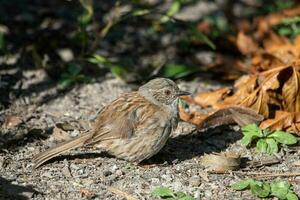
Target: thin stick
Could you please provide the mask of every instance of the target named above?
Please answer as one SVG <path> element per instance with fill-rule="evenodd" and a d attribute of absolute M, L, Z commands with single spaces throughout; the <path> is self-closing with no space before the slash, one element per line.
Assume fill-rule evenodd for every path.
<path fill-rule="evenodd" d="M 265 172 L 267 173 L 259 172 L 237 172 L 239 171 L 235 172 L 234 171 L 230 172 L 217 172 L 211 171 L 208 173 L 223 174 L 241 174 L 253 176 L 256 176 L 256 178 L 274 177 L 287 177 L 300 176 L 300 172 L 284 173 L 269 173 Z"/>
<path fill-rule="evenodd" d="M 294 173 L 274 173 L 276 174 L 269 173 L 263 174 L 256 176 L 256 178 L 260 178 L 273 177 L 289 177 L 300 176 L 300 173 L 298 172 Z"/>

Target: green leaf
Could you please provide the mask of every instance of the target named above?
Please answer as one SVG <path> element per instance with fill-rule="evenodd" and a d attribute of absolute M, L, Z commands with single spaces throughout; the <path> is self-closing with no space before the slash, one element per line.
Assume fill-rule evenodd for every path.
<path fill-rule="evenodd" d="M 111 64 L 111 63 L 108 59 L 103 56 L 96 54 L 95 54 L 90 58 L 88 58 L 88 60 L 90 63 L 97 64 Z"/>
<path fill-rule="evenodd" d="M 68 72 L 71 73 L 69 74 L 74 76 L 80 73 L 82 69 L 82 67 L 80 65 L 76 64 L 69 64 L 68 67 Z"/>
<path fill-rule="evenodd" d="M 175 193 L 176 199 L 181 200 L 195 200 L 195 198 L 182 192 L 177 192 Z"/>
<path fill-rule="evenodd" d="M 241 141 L 241 144 L 247 146 L 250 144 L 251 144 L 252 140 L 256 139 L 257 138 L 263 137 L 263 135 L 261 129 L 259 129 L 259 127 L 255 124 L 249 124 L 249 125 L 242 127 L 242 132 L 244 136 Z"/>
<path fill-rule="evenodd" d="M 294 17 L 288 17 L 283 19 L 282 22 L 283 24 L 290 25 L 296 23 L 300 23 L 300 16 L 296 16 Z"/>
<path fill-rule="evenodd" d="M 281 27 L 283 28 L 279 28 L 278 31 L 279 34 L 285 36 L 291 35 L 293 32 L 289 27 Z"/>
<path fill-rule="evenodd" d="M 252 142 L 253 136 L 251 135 L 244 135 L 244 136 L 241 141 L 241 144 L 245 146 L 247 146 Z"/>
<path fill-rule="evenodd" d="M 235 190 L 243 190 L 249 187 L 252 182 L 253 184 L 254 180 L 252 179 L 245 179 L 247 180 L 240 181 L 231 185 L 230 187 Z"/>
<path fill-rule="evenodd" d="M 185 109 L 189 108 L 189 104 L 184 100 L 180 98 L 179 97 L 178 102 L 179 106 Z"/>
<path fill-rule="evenodd" d="M 290 189 L 288 188 L 290 188 L 290 184 L 288 182 L 284 181 L 279 181 L 281 182 L 271 183 L 271 195 L 272 195 L 279 198 L 280 199 L 285 199 L 288 197 L 286 197 Z"/>
<path fill-rule="evenodd" d="M 268 196 L 269 196 L 271 189 L 270 185 L 267 183 L 257 184 L 260 182 L 257 182 L 250 184 L 250 188 L 252 193 L 257 196 L 263 198 L 267 197 Z"/>
<path fill-rule="evenodd" d="M 298 196 L 293 192 L 291 191 L 290 190 L 286 196 L 286 199 L 289 200 L 298 200 Z"/>
<path fill-rule="evenodd" d="M 169 21 L 171 19 L 169 18 L 176 14 L 179 10 L 181 6 L 180 1 L 176 0 L 174 1 L 173 1 L 165 16 L 163 16 L 160 20 L 161 23 L 165 23 Z"/>
<path fill-rule="evenodd" d="M 132 13 L 133 16 L 142 16 L 150 13 L 150 10 L 146 9 L 137 9 L 139 10 L 134 10 Z"/>
<path fill-rule="evenodd" d="M 65 88 L 66 88 L 72 85 L 74 81 L 71 79 L 63 79 L 59 82 L 60 86 L 60 87 Z"/>
<path fill-rule="evenodd" d="M 197 29 L 193 29 L 191 34 L 190 39 L 195 40 L 199 40 L 205 43 L 211 48 L 214 50 L 216 49 L 216 47 L 214 43 L 203 33 L 201 32 Z"/>
<path fill-rule="evenodd" d="M 261 137 L 263 136 L 262 133 L 261 129 L 255 124 L 249 124 L 243 127 L 242 128 L 242 133 L 245 135 L 249 134 L 252 135 L 258 135 L 256 136 Z"/>
<path fill-rule="evenodd" d="M 188 195 L 180 198 L 177 199 L 180 200 L 197 200 L 193 197 Z"/>
<path fill-rule="evenodd" d="M 84 9 L 84 13 L 80 16 L 79 16 L 78 20 L 81 25 L 81 26 L 85 26 L 91 21 L 93 14 L 93 0 L 80 0 L 80 2 L 82 6 Z"/>
<path fill-rule="evenodd" d="M 157 187 L 159 188 L 155 188 L 153 191 L 153 194 L 158 196 L 161 197 L 174 197 L 175 199 L 175 196 L 172 190 L 167 187 Z"/>
<path fill-rule="evenodd" d="M 5 46 L 5 42 L 4 35 L 1 31 L 0 34 L 0 50 L 3 50 Z"/>
<path fill-rule="evenodd" d="M 117 77 L 121 77 L 128 72 L 126 68 L 122 66 L 118 65 L 113 65 L 109 67 L 111 71 L 111 73 Z"/>
<path fill-rule="evenodd" d="M 274 140 L 276 139 L 271 138 L 267 138 L 266 140 L 267 146 L 267 150 L 266 152 L 271 155 L 278 152 L 278 142 Z"/>
<path fill-rule="evenodd" d="M 257 151 L 264 153 L 266 153 L 268 148 L 268 143 L 267 145 L 266 139 L 259 139 L 257 142 L 256 147 Z"/>
<path fill-rule="evenodd" d="M 296 141 L 298 141 L 296 137 L 289 133 L 282 131 L 275 131 L 275 132 L 269 135 L 268 137 L 272 137 L 278 142 L 284 144 L 294 144 L 298 142 Z"/>
<path fill-rule="evenodd" d="M 167 64 L 160 70 L 160 74 L 165 77 L 172 78 L 181 78 L 185 76 L 189 75 L 196 72 L 200 70 L 198 67 L 194 66 L 189 66 L 181 64 Z"/>

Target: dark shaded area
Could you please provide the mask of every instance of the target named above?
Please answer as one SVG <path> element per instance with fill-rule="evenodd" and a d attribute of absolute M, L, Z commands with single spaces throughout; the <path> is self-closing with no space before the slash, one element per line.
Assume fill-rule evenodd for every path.
<path fill-rule="evenodd" d="M 29 98 L 33 95 L 38 95 L 43 91 L 54 89 L 56 93 L 46 95 L 40 104 L 46 103 L 67 93 L 76 85 L 84 84 L 90 80 L 99 81 L 110 72 L 128 82 L 143 82 L 156 76 L 166 75 L 160 68 L 168 64 L 179 64 L 187 67 L 189 78 L 196 76 L 203 76 L 202 62 L 195 61 L 196 54 L 203 52 L 213 52 L 211 48 L 200 39 L 193 39 L 197 24 L 208 16 L 204 16 L 194 20 L 178 20 L 174 18 L 164 23 L 160 22 L 161 18 L 167 13 L 172 4 L 160 1 L 107 1 L 101 2 L 93 0 L 93 8 L 94 12 L 91 20 L 86 25 L 79 20 L 84 16 L 86 11 L 79 1 L 66 1 L 12 0 L 0 2 L 0 22 L 1 28 L 0 35 L 3 39 L 4 43 L 0 49 L 0 110 L 7 108 L 16 101 L 23 98 Z M 219 9 L 207 14 L 210 18 L 215 19 L 221 18 L 233 24 L 228 24 L 226 30 L 218 30 L 217 37 L 212 38 L 217 46 L 216 52 L 228 55 L 238 56 L 236 48 L 223 37 L 234 32 L 234 23 L 240 18 L 247 17 L 251 18 L 255 15 L 275 12 L 286 7 L 293 5 L 293 1 L 262 1 L 258 0 L 252 2 L 228 0 L 219 5 Z M 68 72 L 68 67 L 75 63 L 82 68 L 70 79 L 71 83 L 68 88 L 60 89 L 58 83 L 63 80 L 63 74 Z M 110 59 L 114 65 L 110 66 L 103 64 L 93 64 L 86 60 L 95 54 L 100 55 Z M 26 85 L 26 80 L 39 76 L 38 70 L 45 71 L 47 75 L 38 82 Z M 250 13 L 244 16 L 237 16 L 234 12 L 234 6 L 240 6 Z M 196 6 L 199 1 L 191 0 L 180 4 L 180 9 Z M 133 13 L 140 10 L 148 10 L 149 14 L 136 17 Z M 72 53 L 71 59 L 62 58 L 61 50 L 67 50 L 65 54 Z M 36 71 L 31 78 L 27 76 L 27 71 Z M 171 76 L 171 78 L 180 78 L 181 76 Z M 220 80 L 218 74 L 216 80 Z"/>
<path fill-rule="evenodd" d="M 49 128 L 43 130 L 41 129 L 34 128 L 30 130 L 25 134 L 24 133 L 21 135 L 26 135 L 26 138 L 22 137 L 15 137 L 15 134 L 12 133 L 17 131 L 19 130 L 14 129 L 8 131 L 11 131 L 5 134 L 7 137 L 2 136 L 2 137 L 0 140 L 0 150 L 3 149 L 7 149 L 11 151 L 15 151 L 18 149 L 22 148 L 28 144 L 29 143 L 31 143 L 37 140 L 46 139 L 47 137 L 48 136 L 53 133 L 53 127 L 49 127 Z M 24 131 L 22 127 L 19 127 L 20 130 L 18 131 Z M 0 132 L 1 134 L 1 130 Z"/>
<path fill-rule="evenodd" d="M 226 149 L 230 144 L 234 143 L 242 138 L 242 134 L 238 132 L 233 131 L 229 126 L 220 126 L 215 128 L 208 130 L 204 132 L 196 132 L 192 134 L 181 136 L 174 138 L 170 138 L 165 146 L 157 155 L 149 160 L 155 163 L 162 163 L 166 161 L 170 164 L 173 163 L 179 163 L 182 161 L 194 158 L 194 157 L 198 157 L 206 153 L 208 154 L 214 152 L 220 152 Z"/>
<path fill-rule="evenodd" d="M 1 177 L 0 178 L 0 199 L 5 199 L 10 200 L 8 199 L 14 200 L 26 200 L 31 199 L 32 196 L 38 192 L 34 190 L 32 186 L 23 186 L 11 183 L 13 182 L 8 180 L 7 180 Z"/>

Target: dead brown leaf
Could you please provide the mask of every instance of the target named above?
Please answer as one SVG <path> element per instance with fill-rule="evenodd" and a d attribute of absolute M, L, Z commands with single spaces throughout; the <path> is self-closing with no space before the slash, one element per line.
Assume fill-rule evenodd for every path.
<path fill-rule="evenodd" d="M 240 168 L 241 160 L 240 156 L 238 153 L 234 152 L 225 152 L 227 153 L 213 154 L 205 154 L 201 159 L 201 161 L 200 161 L 203 166 L 207 167 L 209 171 L 224 172 L 231 170 L 237 170 Z"/>
<path fill-rule="evenodd" d="M 213 106 L 224 98 L 230 91 L 230 89 L 228 88 L 221 88 L 211 92 L 204 92 L 197 95 L 196 95 L 194 99 L 196 103 L 203 107 Z"/>
<path fill-rule="evenodd" d="M 179 106 L 179 115 L 181 120 L 188 122 L 195 125 L 199 125 L 207 116 L 207 114 L 196 112 L 189 113 L 185 111 L 185 109 Z"/>
<path fill-rule="evenodd" d="M 258 48 L 258 44 L 250 37 L 246 35 L 242 32 L 239 32 L 237 38 L 236 43 L 239 50 L 242 54 L 246 55 L 252 53 L 254 53 Z"/>
<path fill-rule="evenodd" d="M 260 124 L 260 128 L 264 129 L 277 130 L 285 130 L 300 135 L 300 112 L 292 112 L 280 111 L 276 111 L 274 119 L 268 119 L 263 122 Z"/>
<path fill-rule="evenodd" d="M 283 106 L 286 111 L 295 112 L 300 112 L 300 68 L 298 65 L 297 67 L 293 67 L 293 72 L 291 76 L 284 84 L 282 90 L 283 102 Z"/>
<path fill-rule="evenodd" d="M 224 103 L 227 104 L 232 105 L 236 105 L 243 100 L 249 96 L 254 90 L 257 86 L 257 76 L 251 75 L 244 75 L 237 80 L 234 86 L 234 91 L 236 92 L 232 95 L 224 99 Z"/>
<path fill-rule="evenodd" d="M 232 124 L 235 123 L 241 126 L 244 126 L 248 124 L 261 122 L 263 120 L 263 116 L 262 116 L 258 114 L 253 110 L 245 107 L 237 106 L 232 106 L 230 107 L 224 108 L 216 111 L 209 115 L 205 118 L 202 120 L 200 124 L 197 124 L 200 129 L 205 129 L 214 127 L 222 125 Z"/>

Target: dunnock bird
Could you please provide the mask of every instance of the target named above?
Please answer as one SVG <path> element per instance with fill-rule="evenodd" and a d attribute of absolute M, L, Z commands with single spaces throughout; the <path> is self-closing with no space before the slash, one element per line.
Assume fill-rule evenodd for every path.
<path fill-rule="evenodd" d="M 124 94 L 102 109 L 97 118 L 92 130 L 79 137 L 63 143 L 55 147 L 49 149 L 37 155 L 34 159 L 35 169 L 52 158 L 57 156 L 69 150 L 83 146 L 90 145 L 104 149 L 110 154 L 118 158 L 137 163 L 149 158 L 160 151 L 165 144 L 172 130 L 177 127 L 178 119 L 178 97 L 184 95 L 188 95 L 189 93 L 179 90 L 178 86 L 170 79 L 162 78 L 156 78 L 141 86 L 137 91 Z"/>

